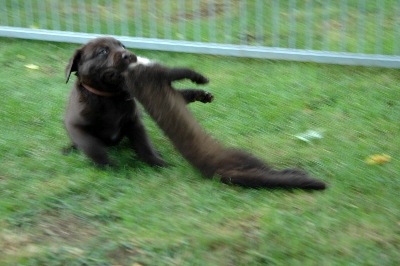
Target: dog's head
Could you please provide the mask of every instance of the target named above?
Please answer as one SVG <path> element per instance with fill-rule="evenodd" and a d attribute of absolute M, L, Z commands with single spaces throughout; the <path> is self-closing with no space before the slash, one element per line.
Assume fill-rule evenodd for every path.
<path fill-rule="evenodd" d="M 88 85 L 102 91 L 110 91 L 121 88 L 120 86 L 123 82 L 122 72 L 127 69 L 128 65 L 137 61 L 136 55 L 125 49 L 124 45 L 116 39 L 109 37 L 101 37 L 93 40 L 75 51 L 66 68 L 66 81 L 67 83 L 72 72 L 76 72 L 76 75 L 81 83 Z"/>

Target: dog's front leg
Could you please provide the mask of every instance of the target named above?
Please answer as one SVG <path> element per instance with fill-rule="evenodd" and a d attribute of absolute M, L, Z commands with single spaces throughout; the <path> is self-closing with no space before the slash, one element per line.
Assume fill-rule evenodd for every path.
<path fill-rule="evenodd" d="M 70 127 L 68 130 L 74 146 L 78 149 L 83 151 L 96 165 L 100 167 L 107 166 L 113 166 L 107 154 L 106 146 L 102 141 L 86 132 L 79 127 Z"/>
<path fill-rule="evenodd" d="M 140 119 L 137 117 L 125 126 L 125 133 L 128 138 L 129 139 L 133 149 L 142 160 L 151 166 L 158 166 L 162 167 L 168 165 L 160 156 L 153 146 L 145 130 L 145 128 Z"/>

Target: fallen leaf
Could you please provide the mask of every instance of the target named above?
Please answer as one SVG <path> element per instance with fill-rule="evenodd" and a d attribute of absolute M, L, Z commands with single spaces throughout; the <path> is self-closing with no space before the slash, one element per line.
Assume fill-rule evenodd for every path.
<path fill-rule="evenodd" d="M 302 141 L 309 143 L 314 140 L 321 139 L 323 138 L 323 136 L 322 132 L 314 130 L 307 130 L 306 132 L 295 135 L 296 138 Z"/>
<path fill-rule="evenodd" d="M 27 64 L 29 65 L 25 65 L 25 67 L 31 69 L 35 70 L 39 69 L 39 66 L 32 64 Z"/>
<path fill-rule="evenodd" d="M 386 154 L 375 154 L 370 156 L 365 159 L 365 162 L 370 165 L 374 165 L 379 164 L 379 165 L 387 163 L 391 161 L 391 156 L 390 156 Z"/>

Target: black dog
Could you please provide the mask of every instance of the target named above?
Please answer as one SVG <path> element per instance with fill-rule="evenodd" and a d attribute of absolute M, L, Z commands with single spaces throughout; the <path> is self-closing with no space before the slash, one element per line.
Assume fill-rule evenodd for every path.
<path fill-rule="evenodd" d="M 67 83 L 72 72 L 76 72 L 77 78 L 71 92 L 64 122 L 72 142 L 72 147 L 81 150 L 98 166 L 112 165 L 105 147 L 119 143 L 124 136 L 129 139 L 133 149 L 142 160 L 152 166 L 165 166 L 165 162 L 153 147 L 146 132 L 134 100 L 124 89 L 125 83 L 124 78 L 121 73 L 126 70 L 129 64 L 145 60 L 128 51 L 119 41 L 113 38 L 96 38 L 75 51 L 66 69 L 66 81 Z M 204 90 L 185 89 L 180 91 L 187 103 L 196 101 L 211 102 L 214 96 Z"/>

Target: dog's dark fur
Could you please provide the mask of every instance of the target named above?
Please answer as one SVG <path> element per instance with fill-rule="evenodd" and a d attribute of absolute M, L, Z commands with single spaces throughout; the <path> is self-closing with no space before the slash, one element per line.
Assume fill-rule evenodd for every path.
<path fill-rule="evenodd" d="M 136 64 L 132 64 L 126 74 L 127 89 L 144 107 L 185 158 L 195 167 L 201 171 L 206 177 L 219 176 L 222 182 L 246 187 L 259 188 L 263 187 L 274 188 L 295 188 L 319 190 L 326 188 L 325 182 L 309 177 L 304 171 L 296 169 L 289 169 L 278 171 L 272 169 L 259 159 L 243 151 L 225 148 L 202 129 L 185 105 L 185 100 L 171 85 L 172 81 L 184 79 L 189 79 L 198 84 L 203 84 L 209 82 L 204 76 L 189 69 L 183 68 L 168 68 L 155 63 L 147 66 Z"/>
<path fill-rule="evenodd" d="M 137 61 L 137 56 L 129 51 L 118 41 L 112 38 L 96 38 L 75 51 L 66 69 L 67 83 L 72 72 L 76 72 L 77 77 L 71 92 L 64 122 L 72 142 L 72 147 L 82 150 L 97 166 L 112 165 L 107 153 L 106 146 L 117 144 L 125 136 L 129 139 L 132 147 L 143 161 L 153 166 L 165 166 L 165 162 L 153 147 L 147 135 L 138 110 L 132 97 L 123 89 L 125 82 L 121 73 L 127 68 L 129 64 Z M 179 91 L 187 103 L 195 101 L 210 102 L 214 96 L 202 90 L 187 89 Z"/>

